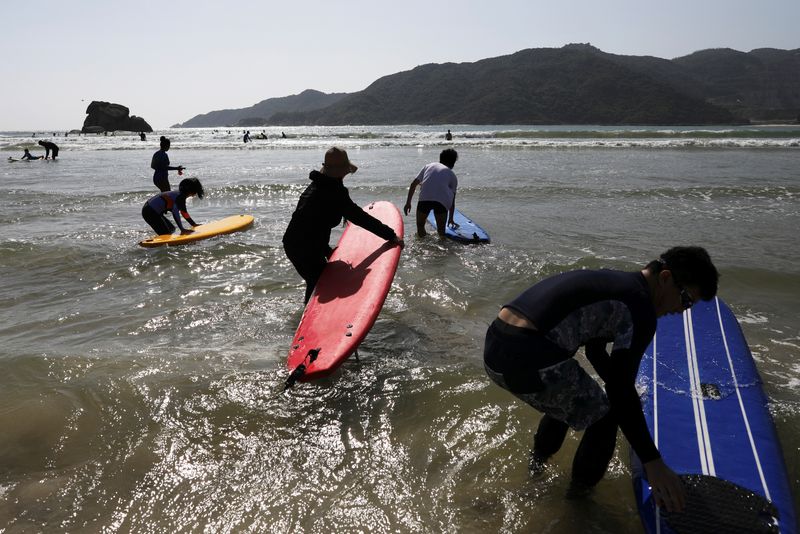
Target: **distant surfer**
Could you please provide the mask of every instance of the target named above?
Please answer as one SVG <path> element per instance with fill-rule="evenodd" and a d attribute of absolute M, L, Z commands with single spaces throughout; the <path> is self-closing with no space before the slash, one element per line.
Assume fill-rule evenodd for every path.
<path fill-rule="evenodd" d="M 455 200 L 458 183 L 457 177 L 452 170 L 458 158 L 457 152 L 452 149 L 445 149 L 440 154 L 439 163 L 428 163 L 420 172 L 410 185 L 404 211 L 407 216 L 410 212 L 412 199 L 417 186 L 422 185 L 416 211 L 417 236 L 423 237 L 427 234 L 425 230 L 425 225 L 429 212 L 434 211 L 438 235 L 445 236 L 446 224 L 455 227 L 459 226 L 454 222 Z"/>
<path fill-rule="evenodd" d="M 142 141 L 146 141 L 146 135 L 143 131 L 139 133 L 140 139 Z"/>
<path fill-rule="evenodd" d="M 26 148 L 22 157 L 20 158 L 23 160 L 36 160 L 44 158 L 41 156 L 34 156 L 28 151 L 30 150 Z"/>
<path fill-rule="evenodd" d="M 243 140 L 243 142 L 246 143 L 251 141 L 250 134 L 249 130 L 244 133 Z"/>
<path fill-rule="evenodd" d="M 171 212 L 176 223 L 182 234 L 188 234 L 194 230 L 184 228 L 181 222 L 181 215 L 193 228 L 198 224 L 190 217 L 186 205 L 186 200 L 191 197 L 196 196 L 201 200 L 205 194 L 201 182 L 196 178 L 186 178 L 181 181 L 177 191 L 166 191 L 152 197 L 146 202 L 142 209 L 142 217 L 158 235 L 172 234 L 176 228 L 165 216 L 166 212 Z"/>
<path fill-rule="evenodd" d="M 452 133 L 451 132 L 449 128 L 447 132 L 445 135 L 445 140 L 450 141 L 453 139 Z"/>
<path fill-rule="evenodd" d="M 343 179 L 349 174 L 356 172 L 357 167 L 351 163 L 345 150 L 333 147 L 326 152 L 321 171 L 311 171 L 309 177 L 311 183 L 302 194 L 283 237 L 283 245 L 287 256 L 306 283 L 305 302 L 307 303 L 324 268 L 333 251 L 329 244 L 331 229 L 339 224 L 343 218 L 396 245 L 403 246 L 403 240 L 396 235 L 394 230 L 366 212 L 351 200 L 348 190 L 343 184 Z"/>
<path fill-rule="evenodd" d="M 184 169 L 183 165 L 175 167 L 170 166 L 170 161 L 167 152 L 170 148 L 172 142 L 167 138 L 161 135 L 160 140 L 160 150 L 154 153 L 151 160 L 151 167 L 154 171 L 153 182 L 160 191 L 166 192 L 171 190 L 168 178 L 168 171 L 173 170 L 177 170 L 180 175 Z"/>
<path fill-rule="evenodd" d="M 569 495 L 575 497 L 586 495 L 603 477 L 614 452 L 618 426 L 644 465 L 647 480 L 658 505 L 670 511 L 682 511 L 687 495 L 678 477 L 661 458 L 647 427 L 635 383 L 642 355 L 654 336 L 658 317 L 687 310 L 699 299 L 711 300 L 717 293 L 718 273 L 705 249 L 698 247 L 673 247 L 637 272 L 586 269 L 563 273 L 544 279 L 504 305 L 487 331 L 484 348 L 485 371 L 494 382 L 544 414 L 536 431 L 530 461 L 530 470 L 535 473 L 543 471 L 547 460 L 559 450 L 570 427 L 584 433 L 574 458 Z M 572 356 L 583 346 L 586 357 L 606 386 L 602 388 Z M 608 343 L 613 344 L 610 354 L 605 351 Z"/>
<path fill-rule="evenodd" d="M 281 132 L 281 137 L 282 139 L 286 139 L 287 137 L 285 133 L 283 132 Z"/>
<path fill-rule="evenodd" d="M 40 141 L 37 143 L 46 149 L 45 159 L 50 158 L 50 154 L 52 151 L 52 160 L 55 160 L 57 158 L 59 150 L 58 146 L 54 143 L 49 141 Z"/>

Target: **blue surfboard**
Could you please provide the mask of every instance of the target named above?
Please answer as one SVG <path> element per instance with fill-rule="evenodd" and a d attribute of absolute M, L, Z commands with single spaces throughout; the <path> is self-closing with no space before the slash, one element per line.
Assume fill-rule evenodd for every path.
<path fill-rule="evenodd" d="M 454 222 L 459 226 L 456 228 L 452 228 L 448 225 L 446 228 L 445 236 L 456 241 L 463 243 L 490 243 L 490 238 L 487 232 L 475 222 L 465 216 L 465 215 L 457 209 L 454 212 Z M 427 220 L 429 224 L 436 228 L 436 222 L 432 210 L 428 216 Z"/>
<path fill-rule="evenodd" d="M 718 298 L 707 302 L 701 301 L 682 314 L 665 316 L 659 319 L 657 332 L 642 361 L 637 381 L 646 420 L 657 447 L 667 465 L 682 477 L 689 495 L 685 512 L 671 514 L 656 507 L 641 464 L 633 454 L 634 487 L 637 503 L 645 530 L 650 533 L 713 532 L 770 532 L 793 533 L 797 531 L 796 518 L 786 466 L 759 375 L 738 321 L 725 303 Z"/>

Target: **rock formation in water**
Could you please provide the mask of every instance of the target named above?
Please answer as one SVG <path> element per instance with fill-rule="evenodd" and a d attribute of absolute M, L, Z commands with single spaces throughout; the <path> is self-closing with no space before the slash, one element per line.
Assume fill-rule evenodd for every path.
<path fill-rule="evenodd" d="M 86 112 L 88 115 L 83 123 L 82 133 L 98 133 L 104 131 L 119 131 L 152 132 L 152 128 L 143 118 L 129 115 L 129 108 L 119 104 L 99 101 L 93 101 L 87 108 Z"/>

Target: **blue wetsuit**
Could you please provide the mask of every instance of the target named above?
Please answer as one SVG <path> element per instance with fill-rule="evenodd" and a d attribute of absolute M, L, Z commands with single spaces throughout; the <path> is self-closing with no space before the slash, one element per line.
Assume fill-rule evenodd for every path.
<path fill-rule="evenodd" d="M 169 158 L 165 150 L 160 150 L 155 152 L 151 161 L 151 167 L 154 171 L 153 180 L 154 184 L 163 192 L 167 192 L 171 190 L 168 178 L 168 170 L 177 170 L 179 167 L 171 167 Z"/>
<path fill-rule="evenodd" d="M 164 213 L 171 212 L 178 227 L 181 231 L 186 231 L 181 222 L 181 216 L 193 226 L 198 226 L 189 215 L 186 206 L 186 196 L 178 191 L 167 191 L 155 196 L 149 199 L 142 208 L 142 215 L 144 219 L 153 229 L 158 235 L 171 234 L 176 228 L 165 218 Z"/>

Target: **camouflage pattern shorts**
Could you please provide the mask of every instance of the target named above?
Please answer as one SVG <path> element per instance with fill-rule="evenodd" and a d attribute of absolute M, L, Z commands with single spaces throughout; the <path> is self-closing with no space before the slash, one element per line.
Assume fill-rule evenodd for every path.
<path fill-rule="evenodd" d="M 539 411 L 567 424 L 575 430 L 583 430 L 607 414 L 610 408 L 604 389 L 588 374 L 574 358 L 570 358 L 538 371 L 543 388 L 533 393 L 515 393 L 508 387 L 502 374 L 496 372 L 485 365 L 486 372 L 493 381 Z"/>

